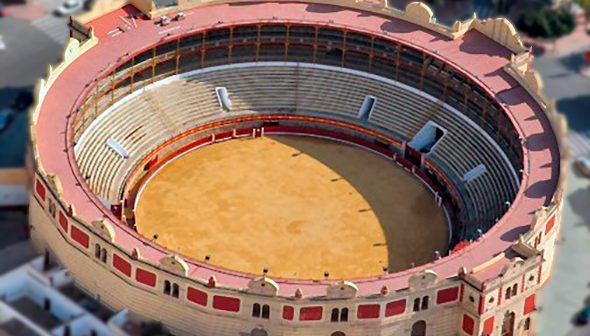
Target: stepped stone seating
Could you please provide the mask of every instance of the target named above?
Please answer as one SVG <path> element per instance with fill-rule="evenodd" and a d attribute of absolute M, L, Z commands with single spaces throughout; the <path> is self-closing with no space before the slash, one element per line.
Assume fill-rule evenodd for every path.
<path fill-rule="evenodd" d="M 385 130 L 402 141 L 410 141 L 426 122 L 432 121 L 447 130 L 446 134 L 426 157 L 441 168 L 462 192 L 464 212 L 472 230 L 485 229 L 494 223 L 496 218 L 506 210 L 506 201 L 512 200 L 517 190 L 510 163 L 503 159 L 497 147 L 470 123 L 439 102 L 396 85 L 355 73 L 317 67 L 269 64 L 264 66 L 225 67 L 196 73 L 157 87 L 130 99 L 106 115 L 94 121 L 93 127 L 85 131 L 90 133 L 77 145 L 77 158 L 82 172 L 93 191 L 111 203 L 120 201 L 120 188 L 129 172 L 151 150 L 164 141 L 203 122 L 233 115 L 253 113 L 289 113 L 323 115 L 360 123 Z M 358 111 L 366 95 L 376 96 L 377 102 L 368 121 L 358 120 Z M 215 91 L 215 87 L 226 87 L 233 106 L 230 112 L 224 112 L 219 105 Z M 469 183 L 462 182 L 463 176 L 479 164 L 484 164 L 487 171 Z M 110 139 L 115 139 L 129 154 L 129 158 L 123 158 L 105 144 Z"/>

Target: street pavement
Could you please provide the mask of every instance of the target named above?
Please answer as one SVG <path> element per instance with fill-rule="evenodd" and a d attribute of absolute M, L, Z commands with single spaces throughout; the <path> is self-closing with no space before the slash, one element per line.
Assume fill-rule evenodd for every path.
<path fill-rule="evenodd" d="M 573 322 L 577 314 L 590 299 L 590 205 L 590 180 L 581 176 L 573 167 L 569 172 L 560 236 L 553 273 L 549 283 L 540 292 L 538 301 L 539 319 L 536 336 L 590 336 L 590 328 L 575 327 Z M 587 47 L 581 44 L 577 51 L 567 54 L 547 54 L 535 60 L 535 67 L 543 76 L 546 96 L 556 100 L 558 110 L 566 116 L 570 129 L 568 137 L 572 152 L 573 159 L 582 155 L 590 154 L 590 80 L 579 75 L 582 64 L 581 52 Z"/>

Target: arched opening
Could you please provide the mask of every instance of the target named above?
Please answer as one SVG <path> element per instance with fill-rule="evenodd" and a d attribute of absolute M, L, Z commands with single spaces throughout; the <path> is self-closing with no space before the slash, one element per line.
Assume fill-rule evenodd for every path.
<path fill-rule="evenodd" d="M 338 322 L 339 320 L 339 309 L 337 308 L 333 308 L 331 312 L 331 322 Z"/>
<path fill-rule="evenodd" d="M 346 336 L 346 334 L 345 333 L 340 331 L 335 331 L 337 332 L 333 332 L 330 336 Z"/>
<path fill-rule="evenodd" d="M 412 326 L 411 332 L 411 336 L 426 336 L 426 322 L 422 320 L 415 322 Z"/>
<path fill-rule="evenodd" d="M 509 286 L 506 290 L 505 294 L 505 298 L 506 300 L 510 299 L 511 295 L 511 289 Z"/>
<path fill-rule="evenodd" d="M 262 329 L 256 328 L 258 329 L 253 329 L 250 334 L 252 336 L 268 336 L 268 333 L 263 329 Z"/>
<path fill-rule="evenodd" d="M 515 317 L 515 313 L 507 311 L 504 316 L 503 323 L 502 322 L 501 336 L 513 336 L 514 334 Z"/>
<path fill-rule="evenodd" d="M 172 287 L 172 296 L 176 298 L 180 297 L 179 296 L 179 285 L 175 283 L 174 283 Z"/>
<path fill-rule="evenodd" d="M 269 305 L 266 305 L 266 304 L 262 306 L 262 318 L 267 319 L 269 319 L 270 315 L 270 309 Z"/>
<path fill-rule="evenodd" d="M 104 263 L 108 262 L 107 261 L 107 252 L 106 248 L 102 248 L 101 253 L 101 261 Z"/>
<path fill-rule="evenodd" d="M 340 321 L 343 322 L 347 322 L 348 320 L 348 308 L 342 308 L 340 316 Z"/>
<path fill-rule="evenodd" d="M 426 296 L 422 298 L 421 310 L 427 310 L 429 305 L 429 298 L 430 297 Z"/>
<path fill-rule="evenodd" d="M 511 296 L 513 296 L 517 295 L 518 289 L 518 284 L 514 284 L 512 288 L 512 291 Z"/>
<path fill-rule="evenodd" d="M 101 248 L 100 244 L 96 243 L 98 244 L 95 244 L 95 257 L 98 259 L 100 259 L 101 253 Z"/>
<path fill-rule="evenodd" d="M 531 321 L 530 317 L 527 317 L 524 322 L 524 329 L 525 331 L 529 331 L 531 327 Z"/>
<path fill-rule="evenodd" d="M 252 316 L 255 317 L 260 317 L 261 315 L 261 307 L 259 303 L 254 303 L 252 309 Z"/>
<path fill-rule="evenodd" d="M 413 311 L 416 312 L 418 312 L 420 309 L 420 298 L 416 298 L 414 301 L 413 307 Z"/>
<path fill-rule="evenodd" d="M 167 280 L 165 280 L 164 285 L 164 294 L 169 295 L 170 295 L 171 291 L 171 282 Z"/>

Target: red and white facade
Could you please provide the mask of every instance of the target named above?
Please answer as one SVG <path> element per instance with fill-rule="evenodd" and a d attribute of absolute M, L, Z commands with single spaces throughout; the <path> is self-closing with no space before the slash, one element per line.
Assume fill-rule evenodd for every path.
<path fill-rule="evenodd" d="M 186 17 L 170 26 L 160 27 L 151 20 L 118 19 L 133 11 L 157 18 L 161 13 L 178 9 L 158 9 L 138 0 L 101 5 L 73 35 L 88 33 L 88 38 L 81 43 L 72 39 L 64 55 L 64 62 L 50 72 L 49 77 L 38 84 L 38 102 L 31 114 L 32 153 L 34 178 L 30 198 L 31 239 L 40 253 L 47 251 L 69 269 L 78 284 L 114 309 L 127 308 L 138 317 L 161 321 L 176 335 L 413 335 L 475 335 L 502 336 L 534 334 L 536 292 L 550 277 L 556 238 L 560 227 L 564 173 L 563 121 L 547 105 L 539 92 L 540 81 L 527 65 L 528 56 L 511 25 L 504 20 L 458 22 L 451 29 L 436 24 L 429 9 L 425 5 L 410 4 L 404 13 L 371 2 L 342 2 L 340 6 L 319 2 L 218 2 L 198 5 L 180 2 Z M 243 274 L 187 258 L 159 246 L 140 236 L 123 222 L 121 215 L 105 208 L 80 175 L 74 156 L 76 110 L 83 107 L 89 94 L 100 89 L 100 79 L 134 55 L 177 35 L 233 25 L 260 22 L 294 23 L 354 30 L 407 45 L 447 64 L 468 77 L 493 99 L 497 99 L 522 141 L 523 171 L 519 190 L 502 218 L 479 239 L 448 256 L 428 264 L 400 272 L 367 279 L 311 281 L 292 279 L 274 279 L 261 275 Z M 264 126 L 264 117 L 240 117 L 227 121 L 200 125 L 200 132 L 210 126 L 211 134 L 181 146 L 182 139 L 198 131 L 193 129 L 180 134 L 152 151 L 135 167 L 158 168 L 155 158 L 172 157 L 189 148 L 225 138 L 276 132 L 305 132 L 365 144 L 350 134 L 373 136 L 400 148 L 406 144 L 355 125 L 328 119 L 284 115 L 271 118 L 347 129 L 347 134 L 298 128 Z M 128 184 L 140 180 L 137 169 L 129 173 Z M 124 33 L 113 33 L 125 24 Z"/>

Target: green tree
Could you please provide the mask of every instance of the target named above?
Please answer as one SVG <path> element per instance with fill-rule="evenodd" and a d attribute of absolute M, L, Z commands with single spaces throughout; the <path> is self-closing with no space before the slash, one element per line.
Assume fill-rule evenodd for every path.
<path fill-rule="evenodd" d="M 525 10 L 521 15 L 517 22 L 517 28 L 532 37 L 553 38 L 559 37 L 567 34 L 574 30 L 576 24 L 574 16 L 568 11 L 564 9 L 553 9 L 549 7 L 544 7 L 539 10 L 533 9 Z"/>
<path fill-rule="evenodd" d="M 590 0 L 576 0 L 576 3 L 584 10 L 586 18 L 587 20 L 590 16 Z"/>

